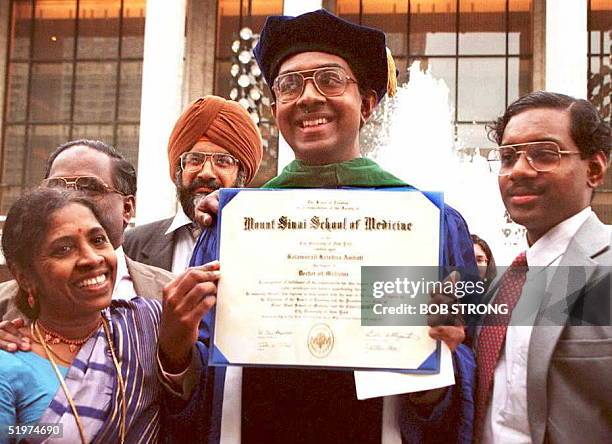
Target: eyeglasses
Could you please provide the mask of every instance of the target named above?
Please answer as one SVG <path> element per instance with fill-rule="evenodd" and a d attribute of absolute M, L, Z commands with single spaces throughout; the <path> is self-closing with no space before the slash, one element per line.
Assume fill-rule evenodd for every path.
<path fill-rule="evenodd" d="M 326 97 L 333 97 L 343 95 L 349 82 L 356 83 L 356 80 L 347 75 L 344 69 L 340 67 L 324 67 L 313 70 L 307 70 L 291 72 L 280 75 L 275 79 L 272 88 L 278 101 L 282 103 L 292 102 L 300 97 L 304 90 L 306 80 L 312 79 L 317 90 L 321 94 Z M 308 77 L 302 73 L 312 73 Z"/>
<path fill-rule="evenodd" d="M 83 192 L 93 196 L 101 196 L 108 193 L 116 193 L 122 195 L 126 195 L 125 193 L 120 191 L 115 188 L 108 185 L 98 178 L 94 176 L 73 176 L 69 177 L 59 177 L 49 178 L 42 181 L 42 186 L 49 188 L 63 188 L 69 190 L 75 190 Z"/>
<path fill-rule="evenodd" d="M 200 172 L 206 162 L 207 158 L 211 158 L 213 167 L 222 170 L 230 170 L 239 164 L 239 160 L 229 154 L 223 153 L 188 152 L 187 152 L 180 155 L 181 169 L 186 172 Z"/>
<path fill-rule="evenodd" d="M 527 160 L 530 166 L 537 172 L 548 172 L 553 170 L 560 165 L 561 155 L 577 155 L 581 152 L 561 150 L 557 143 L 550 141 L 540 141 L 520 144 L 500 146 L 490 151 L 487 158 L 491 171 L 501 176 L 510 175 L 513 168 L 521 154 L 525 154 Z"/>

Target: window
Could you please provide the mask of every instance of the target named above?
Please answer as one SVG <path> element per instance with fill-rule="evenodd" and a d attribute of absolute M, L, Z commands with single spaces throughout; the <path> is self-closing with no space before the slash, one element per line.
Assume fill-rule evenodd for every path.
<path fill-rule="evenodd" d="M 407 69 L 417 60 L 423 70 L 430 69 L 433 77 L 444 80 L 450 91 L 450 103 L 453 108 L 456 135 L 461 145 L 469 148 L 491 145 L 486 137 L 485 124 L 502 114 L 508 104 L 532 90 L 532 0 L 385 0 L 336 0 L 336 14 L 350 21 L 384 30 L 387 36 L 387 42 L 400 72 L 399 83 L 407 82 Z"/>
<path fill-rule="evenodd" d="M 137 164 L 141 82 L 144 36 L 145 6 L 146 0 L 12 0 L 11 6 L 10 41 L 2 145 L 2 160 L 0 196 L 0 211 L 5 213 L 13 202 L 26 188 L 37 184 L 43 179 L 46 158 L 60 143 L 79 138 L 99 139 L 117 147 L 132 163 Z"/>
<path fill-rule="evenodd" d="M 251 111 L 257 109 L 255 120 L 262 135 L 264 146 L 264 153 L 261 166 L 251 185 L 259 186 L 276 175 L 278 154 L 278 131 L 269 106 L 271 94 L 264 81 L 258 81 L 259 76 L 251 75 L 258 69 L 252 55 L 253 47 L 268 15 L 282 15 L 283 0 L 219 0 L 218 5 L 218 13 L 217 42 L 215 54 L 215 71 L 214 94 L 230 99 L 238 101 Z M 242 79 L 249 79 L 250 84 L 239 82 L 241 72 L 248 75 Z M 243 51 L 251 52 L 250 58 L 238 57 Z M 247 94 L 254 85 L 256 91 L 252 94 Z"/>
<path fill-rule="evenodd" d="M 588 0 L 588 31 L 589 35 L 588 46 L 588 98 L 598 109 L 601 115 L 608 123 L 612 123 L 612 57 L 611 53 L 612 45 L 612 4 L 607 0 Z M 603 185 L 594 196 L 593 209 L 604 223 L 612 224 L 612 169 L 609 169 Z"/>
<path fill-rule="evenodd" d="M 611 53 L 612 45 L 612 4 L 605 0 L 588 0 L 588 31 L 589 35 L 588 46 L 588 98 L 598 109 L 601 115 L 610 123 L 612 122 L 612 106 L 611 102 L 612 92 L 612 57 Z"/>

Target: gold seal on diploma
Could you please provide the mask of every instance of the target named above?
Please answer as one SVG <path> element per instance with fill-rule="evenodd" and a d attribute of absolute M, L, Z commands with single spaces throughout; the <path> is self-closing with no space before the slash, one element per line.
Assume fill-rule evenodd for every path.
<path fill-rule="evenodd" d="M 312 355 L 317 358 L 323 358 L 327 357 L 333 348 L 334 344 L 334 337 L 331 329 L 328 325 L 320 323 L 322 324 L 315 324 L 311 329 L 308 336 L 308 348 Z"/>

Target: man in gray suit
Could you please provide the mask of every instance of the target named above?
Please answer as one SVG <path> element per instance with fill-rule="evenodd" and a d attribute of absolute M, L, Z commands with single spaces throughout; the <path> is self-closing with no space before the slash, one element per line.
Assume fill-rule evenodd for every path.
<path fill-rule="evenodd" d="M 526 228 L 529 248 L 514 261 L 529 268 L 524 274 L 508 272 L 491 288 L 492 304 L 508 303 L 513 309 L 509 324 L 492 325 L 485 320 L 479 328 L 475 344 L 478 367 L 478 380 L 476 402 L 476 437 L 484 443 L 544 443 L 610 442 L 612 435 L 612 327 L 610 323 L 610 269 L 612 265 L 611 230 L 598 219 L 590 208 L 594 192 L 603 182 L 608 164 L 611 146 L 611 130 L 588 101 L 550 92 L 534 92 L 515 101 L 491 128 L 491 137 L 500 145 L 489 157 L 498 172 L 501 196 L 512 219 Z M 516 320 L 519 313 L 527 313 L 534 306 L 531 326 Z M 533 284 L 544 271 L 546 277 L 534 291 Z"/>
<path fill-rule="evenodd" d="M 154 298 L 161 301 L 163 287 L 173 279 L 173 275 L 165 270 L 133 261 L 123 253 L 123 233 L 134 213 L 134 197 L 136 193 L 136 174 L 134 168 L 118 151 L 102 142 L 90 140 L 76 140 L 61 145 L 49 157 L 43 186 L 62 187 L 81 191 L 92 200 L 100 209 L 100 213 L 105 218 L 102 222 L 115 249 L 118 261 L 117 278 L 113 294 L 114 299 L 129 299 L 137 295 Z M 10 281 L 0 284 L 0 318 L 9 320 L 22 316 L 12 302 L 17 291 L 16 281 Z M 0 339 L 4 336 L 5 332 L 0 332 Z"/>

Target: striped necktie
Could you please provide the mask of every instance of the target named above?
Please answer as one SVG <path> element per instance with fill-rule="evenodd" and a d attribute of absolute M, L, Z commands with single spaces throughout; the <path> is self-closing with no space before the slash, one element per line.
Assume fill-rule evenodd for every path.
<path fill-rule="evenodd" d="M 477 441 L 481 439 L 489 399 L 491 395 L 495 370 L 505 338 L 512 312 L 520 296 L 526 279 L 527 267 L 526 253 L 522 252 L 514 260 L 502 278 L 497 297 L 493 300 L 494 305 L 507 304 L 507 314 L 490 314 L 485 317 L 478 337 L 477 348 L 477 372 L 478 376 L 476 394 L 476 435 Z"/>

